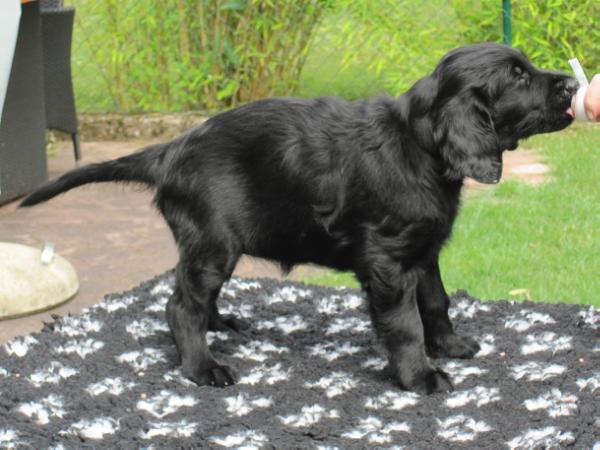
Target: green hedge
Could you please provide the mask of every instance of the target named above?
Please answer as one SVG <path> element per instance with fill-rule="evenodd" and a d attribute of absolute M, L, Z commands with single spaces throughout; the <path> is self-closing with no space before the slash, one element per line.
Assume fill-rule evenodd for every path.
<path fill-rule="evenodd" d="M 568 59 L 578 57 L 589 77 L 600 71 L 600 1 L 596 0 L 512 0 L 512 14 L 513 46 L 522 49 L 538 66 L 569 71 Z M 464 42 L 501 41 L 502 18 L 499 12 L 500 1 L 452 0 L 460 25 L 460 34 Z"/>
<path fill-rule="evenodd" d="M 500 1 L 447 0 L 145 0 L 73 0 L 78 12 L 74 50 L 74 75 L 79 111 L 167 111 L 197 109 L 218 110 L 259 98 L 276 95 L 339 95 L 349 98 L 358 98 L 384 91 L 393 95 L 401 94 L 416 80 L 432 70 L 439 58 L 450 49 L 466 44 L 485 41 L 502 42 L 502 14 Z M 579 58 L 589 75 L 600 71 L 600 0 L 513 0 L 513 45 L 523 50 L 538 66 L 569 71 L 567 60 L 574 56 Z"/>
<path fill-rule="evenodd" d="M 78 99 L 84 110 L 155 111 L 197 109 L 218 109 L 266 96 L 290 94 L 295 90 L 313 31 L 318 24 L 325 3 L 321 0 L 79 0 L 74 2 L 77 9 L 77 19 L 75 55 L 75 77 Z"/>
<path fill-rule="evenodd" d="M 357 98 L 384 91 L 398 96 L 425 74 L 431 72 L 441 56 L 451 49 L 467 44 L 481 42 L 502 42 L 502 1 L 456 0 L 399 1 L 395 0 L 336 0 L 334 9 L 324 19 L 309 53 L 308 60 L 300 85 L 302 94 L 311 96 L 331 93 L 351 98 Z M 589 76 L 600 71 L 600 0 L 555 1 L 513 0 L 512 11 L 513 46 L 522 49 L 536 65 L 549 69 L 571 71 L 567 61 L 574 56 L 580 59 Z"/>

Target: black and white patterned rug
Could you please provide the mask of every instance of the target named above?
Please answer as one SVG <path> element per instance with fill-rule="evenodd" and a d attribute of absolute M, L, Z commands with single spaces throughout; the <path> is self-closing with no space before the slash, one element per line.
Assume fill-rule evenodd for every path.
<path fill-rule="evenodd" d="M 209 333 L 213 353 L 223 362 L 238 369 L 239 384 L 223 389 L 196 386 L 181 377 L 163 311 L 174 282 L 170 272 L 126 293 L 107 296 L 104 301 L 80 315 L 59 318 L 40 333 L 14 340 L 0 348 L 0 448 L 171 448 L 175 447 L 218 448 L 439 448 L 471 446 L 481 448 L 546 448 L 551 447 L 600 448 L 600 310 L 592 307 L 502 302 L 481 303 L 461 292 L 453 296 L 451 314 L 459 332 L 475 336 L 483 348 L 473 360 L 437 360 L 454 381 L 455 392 L 424 397 L 395 388 L 387 378 L 383 354 L 377 344 L 359 290 L 335 289 L 271 280 L 231 280 L 221 292 L 220 311 L 238 316 L 253 324 L 245 333 Z"/>

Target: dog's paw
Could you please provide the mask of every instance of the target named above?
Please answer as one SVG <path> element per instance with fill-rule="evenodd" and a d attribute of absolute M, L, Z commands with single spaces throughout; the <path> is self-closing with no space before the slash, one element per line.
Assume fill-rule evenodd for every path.
<path fill-rule="evenodd" d="M 224 387 L 232 385 L 236 383 L 237 379 L 233 371 L 230 367 L 222 365 L 218 365 L 206 370 L 197 372 L 193 374 L 186 374 L 184 371 L 184 376 L 200 386 L 204 385 L 216 387 Z"/>
<path fill-rule="evenodd" d="M 480 349 L 479 344 L 472 338 L 465 336 L 461 336 L 453 333 L 448 335 L 439 336 L 427 343 L 426 348 L 428 356 L 435 358 L 445 357 L 452 358 L 471 359 Z"/>
<path fill-rule="evenodd" d="M 417 374 L 409 383 L 400 383 L 403 389 L 410 390 L 422 395 L 428 395 L 436 393 L 443 393 L 452 392 L 454 389 L 449 377 L 445 372 L 438 368 L 433 367 L 425 369 Z"/>
<path fill-rule="evenodd" d="M 249 323 L 232 315 L 223 316 L 221 315 L 209 322 L 208 331 L 230 331 L 232 330 L 239 333 L 250 328 Z"/>

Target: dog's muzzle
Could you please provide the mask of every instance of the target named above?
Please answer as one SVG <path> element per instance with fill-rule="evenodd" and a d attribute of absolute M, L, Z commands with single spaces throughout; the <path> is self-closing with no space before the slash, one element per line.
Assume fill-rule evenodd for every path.
<path fill-rule="evenodd" d="M 495 163 L 490 165 L 490 169 L 485 172 L 481 173 L 474 173 L 469 176 L 479 183 L 488 184 L 498 184 L 501 178 L 503 166 L 502 163 Z"/>

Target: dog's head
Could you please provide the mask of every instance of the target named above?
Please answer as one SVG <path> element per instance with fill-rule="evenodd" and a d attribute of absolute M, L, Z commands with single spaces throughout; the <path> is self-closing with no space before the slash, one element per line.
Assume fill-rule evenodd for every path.
<path fill-rule="evenodd" d="M 502 173 L 502 152 L 517 148 L 518 140 L 535 134 L 560 130 L 569 125 L 573 119 L 567 111 L 578 86 L 577 80 L 567 75 L 535 68 L 520 51 L 503 45 L 487 43 L 469 46 L 454 50 L 442 58 L 432 75 L 420 81 L 412 89 L 411 109 L 419 110 L 426 115 L 433 128 L 433 144 L 444 162 L 446 176 L 451 179 L 469 177 L 484 183 L 498 183 Z"/>

